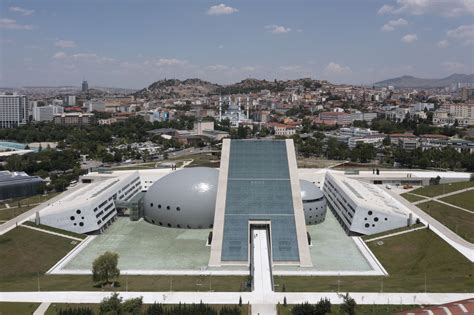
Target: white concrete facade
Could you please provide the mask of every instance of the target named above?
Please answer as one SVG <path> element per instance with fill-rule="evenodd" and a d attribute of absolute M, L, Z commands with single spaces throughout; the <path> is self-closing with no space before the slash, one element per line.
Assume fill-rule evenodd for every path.
<path fill-rule="evenodd" d="M 347 230 L 360 234 L 365 234 L 369 235 L 409 225 L 409 211 L 400 203 L 377 186 L 327 172 L 323 190 L 327 200 L 332 209 L 337 215 L 340 222 L 344 225 Z"/>
<path fill-rule="evenodd" d="M 54 227 L 78 233 L 84 233 L 99 232 L 113 220 L 117 214 L 115 203 L 117 201 L 127 201 L 137 193 L 141 191 L 141 181 L 137 171 L 131 173 L 111 176 L 110 174 L 105 175 L 87 176 L 81 177 L 81 181 L 80 186 L 77 190 L 50 204 L 39 212 L 40 219 L 40 223 Z"/>

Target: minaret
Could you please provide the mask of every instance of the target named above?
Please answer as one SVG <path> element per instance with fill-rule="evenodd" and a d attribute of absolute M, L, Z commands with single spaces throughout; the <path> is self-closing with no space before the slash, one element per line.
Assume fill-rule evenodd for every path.
<path fill-rule="evenodd" d="M 241 98 L 239 95 L 238 100 L 238 120 L 240 124 L 241 118 Z"/>
<path fill-rule="evenodd" d="M 219 99 L 219 122 L 223 121 L 222 120 L 222 97 L 220 94 Z"/>
<path fill-rule="evenodd" d="M 249 97 L 247 96 L 246 111 L 247 119 L 250 119 L 249 112 Z"/>

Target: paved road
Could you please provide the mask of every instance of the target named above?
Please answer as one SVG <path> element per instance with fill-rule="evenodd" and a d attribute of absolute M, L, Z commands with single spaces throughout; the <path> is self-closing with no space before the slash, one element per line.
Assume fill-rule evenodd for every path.
<path fill-rule="evenodd" d="M 386 192 L 387 192 L 404 205 L 411 211 L 415 214 L 415 216 L 420 218 L 420 221 L 426 225 L 439 236 L 447 242 L 454 248 L 472 262 L 474 262 L 474 244 L 471 243 L 465 240 L 441 223 L 411 203 L 401 196 L 390 190 L 384 188 Z"/>

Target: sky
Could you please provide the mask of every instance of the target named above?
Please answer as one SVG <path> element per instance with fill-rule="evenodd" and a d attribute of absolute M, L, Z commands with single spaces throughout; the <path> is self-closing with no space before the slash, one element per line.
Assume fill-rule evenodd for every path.
<path fill-rule="evenodd" d="M 335 83 L 370 84 L 385 79 L 406 75 L 429 78 L 440 78 L 455 73 L 474 73 L 474 0 L 309 0 L 247 0 L 229 1 L 177 0 L 0 0 L 0 87 L 79 85 L 85 77 L 90 86 L 141 88 L 163 78 L 199 78 L 222 84 L 230 84 L 246 78 L 273 79 L 292 79 L 306 77 L 328 80 Z"/>

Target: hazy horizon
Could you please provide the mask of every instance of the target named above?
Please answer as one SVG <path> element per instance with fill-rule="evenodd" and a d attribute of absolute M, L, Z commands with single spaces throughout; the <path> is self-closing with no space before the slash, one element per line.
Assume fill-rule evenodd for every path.
<path fill-rule="evenodd" d="M 474 74 L 474 26 L 472 18 L 474 14 L 474 2 L 459 0 L 445 1 L 441 0 L 341 1 L 334 2 L 294 1 L 175 1 L 125 0 L 111 1 L 73 0 L 65 2 L 57 0 L 34 1 L 4 0 L 0 5 L 0 87 L 42 86 L 78 86 L 84 78 L 93 86 L 139 89 L 164 78 L 198 78 L 218 84 L 231 84 L 247 78 L 284 80 L 308 77 L 338 83 L 370 85 L 375 82 L 406 75 L 422 78 L 443 78 L 455 73 Z"/>

